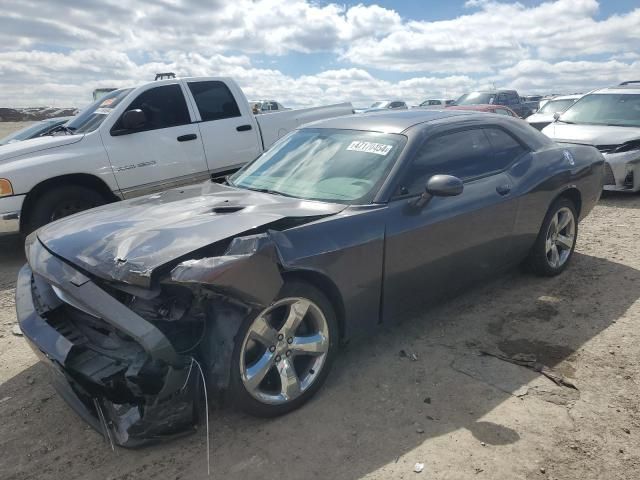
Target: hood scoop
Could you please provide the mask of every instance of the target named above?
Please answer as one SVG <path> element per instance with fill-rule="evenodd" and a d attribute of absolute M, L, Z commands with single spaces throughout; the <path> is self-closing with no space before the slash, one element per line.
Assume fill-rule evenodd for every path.
<path fill-rule="evenodd" d="M 247 207 L 235 205 L 224 205 L 220 206 L 212 207 L 211 212 L 217 214 L 223 214 L 234 213 L 242 210 L 246 208 Z"/>

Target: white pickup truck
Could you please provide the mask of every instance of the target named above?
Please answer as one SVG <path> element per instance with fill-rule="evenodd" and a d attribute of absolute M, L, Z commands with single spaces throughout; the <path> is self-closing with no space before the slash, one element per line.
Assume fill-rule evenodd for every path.
<path fill-rule="evenodd" d="M 230 78 L 195 77 L 152 82 L 133 88 L 115 90 L 97 100 L 66 125 L 66 135 L 44 137 L 0 147 L 0 233 L 19 232 L 27 233 L 44 224 L 70 214 L 105 203 L 223 176 L 257 157 L 279 138 L 302 124 L 321 119 L 354 113 L 352 105 L 347 103 L 254 116 L 240 87 Z"/>

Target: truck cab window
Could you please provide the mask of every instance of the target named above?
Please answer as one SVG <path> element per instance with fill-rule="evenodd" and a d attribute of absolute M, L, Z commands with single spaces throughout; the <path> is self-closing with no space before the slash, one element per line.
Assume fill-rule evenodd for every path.
<path fill-rule="evenodd" d="M 201 117 L 202 121 L 209 121 L 237 117 L 241 116 L 239 108 L 231 92 L 223 82 L 219 81 L 202 81 L 200 82 L 189 82 L 188 86 L 194 98 Z M 263 105 L 261 110 L 265 110 L 265 105 Z"/>
<path fill-rule="evenodd" d="M 128 106 L 127 110 L 139 109 L 143 111 L 146 117 L 146 125 L 140 130 L 152 130 L 165 128 L 188 124 L 190 123 L 190 116 L 181 87 L 177 84 L 172 84 L 151 88 L 143 92 Z M 121 130 L 121 119 L 120 118 L 112 130 Z"/>

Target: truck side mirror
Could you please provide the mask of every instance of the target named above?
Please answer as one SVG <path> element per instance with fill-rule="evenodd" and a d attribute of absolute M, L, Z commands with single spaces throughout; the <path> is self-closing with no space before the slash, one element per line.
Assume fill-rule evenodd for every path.
<path fill-rule="evenodd" d="M 141 128 L 145 125 L 147 121 L 145 113 L 140 109 L 133 109 L 125 112 L 122 117 L 121 123 L 123 128 L 127 130 L 136 130 Z"/>
<path fill-rule="evenodd" d="M 560 112 L 555 112 L 553 115 L 554 122 L 558 120 L 561 114 Z"/>

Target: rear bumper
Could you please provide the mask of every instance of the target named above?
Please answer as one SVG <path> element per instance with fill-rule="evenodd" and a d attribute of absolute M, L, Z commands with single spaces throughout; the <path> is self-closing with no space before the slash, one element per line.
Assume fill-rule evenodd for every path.
<path fill-rule="evenodd" d="M 50 288 L 49 280 L 39 272 L 34 274 L 26 264 L 19 273 L 16 291 L 16 307 L 18 320 L 25 339 L 38 357 L 51 368 L 54 387 L 79 416 L 102 434 L 108 433 L 114 443 L 126 447 L 132 447 L 190 432 L 196 420 L 196 375 L 191 373 L 191 359 L 177 356 L 172 364 L 166 361 L 154 362 L 153 355 L 121 331 L 119 335 L 129 339 L 123 343 L 131 357 L 123 356 L 123 348 L 109 350 L 76 331 L 62 325 L 66 312 L 77 312 L 74 308 L 62 302 Z M 70 286 L 82 280 L 82 276 L 45 251 L 38 254 L 45 274 L 56 273 L 58 277 L 56 286 L 67 293 L 72 292 L 74 301 L 90 303 L 101 299 L 89 298 L 82 299 Z M 144 371 L 150 361 L 159 372 L 160 384 L 152 389 L 144 386 Z M 102 411 L 105 421 L 100 420 L 98 409 Z"/>

